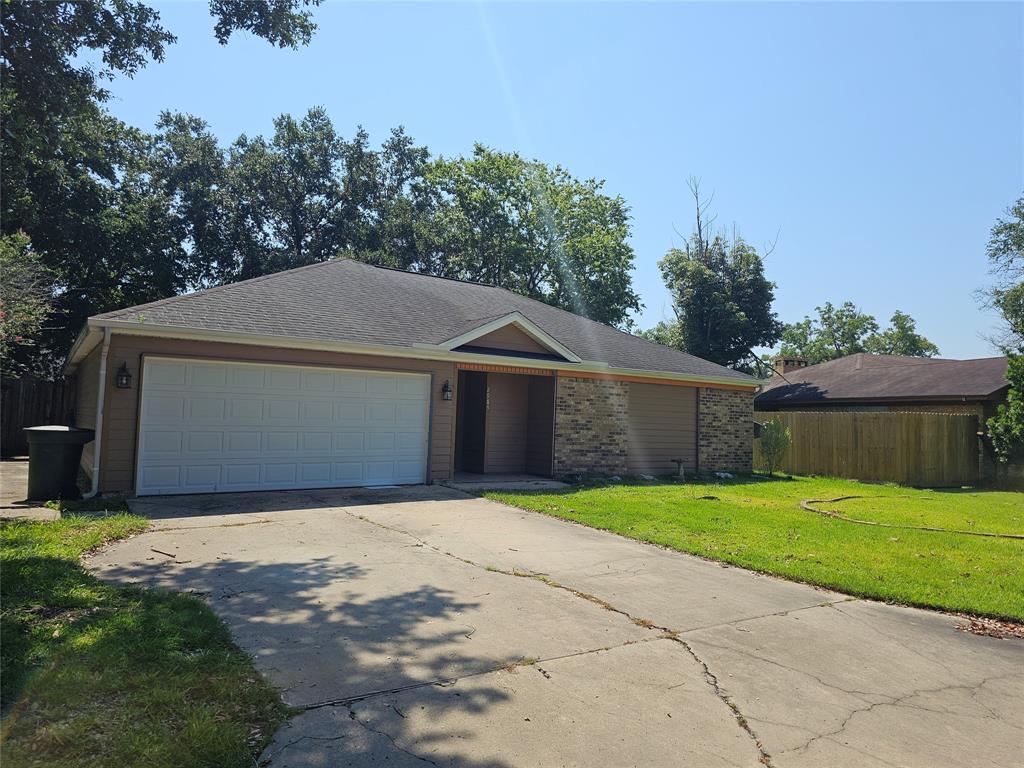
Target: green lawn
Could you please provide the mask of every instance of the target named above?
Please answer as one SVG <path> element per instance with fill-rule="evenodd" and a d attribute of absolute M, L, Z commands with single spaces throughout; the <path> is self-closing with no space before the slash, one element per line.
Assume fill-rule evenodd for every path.
<path fill-rule="evenodd" d="M 821 478 L 769 479 L 755 476 L 717 483 L 643 483 L 574 488 L 558 492 L 489 492 L 486 497 L 694 554 L 856 595 L 901 603 L 1024 621 L 1024 541 L 876 527 L 827 518 L 799 508 L 801 499 L 825 499 L 857 494 L 868 498 L 821 506 L 853 518 L 899 524 L 1024 534 L 1024 493 L 920 490 Z"/>
<path fill-rule="evenodd" d="M 102 517 L 68 517 L 55 522 L 7 521 L 0 523 L 2 607 L 0 611 L 0 693 L 5 713 L 2 730 L 4 768 L 38 765 L 57 766 L 252 766 L 262 746 L 287 715 L 276 691 L 255 672 L 250 659 L 233 644 L 226 628 L 201 600 L 188 595 L 112 585 L 99 581 L 80 565 L 79 556 L 108 542 L 146 529 L 145 519 L 120 513 Z"/>

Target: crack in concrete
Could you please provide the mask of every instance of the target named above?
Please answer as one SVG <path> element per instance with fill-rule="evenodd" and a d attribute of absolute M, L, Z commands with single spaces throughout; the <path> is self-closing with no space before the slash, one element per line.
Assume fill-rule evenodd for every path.
<path fill-rule="evenodd" d="M 639 640 L 629 640 L 614 646 L 606 646 L 538 659 L 522 659 L 497 663 L 492 667 L 454 677 L 440 678 L 408 684 L 387 689 L 378 689 L 340 698 L 326 700 L 296 706 L 304 711 L 309 711 L 326 707 L 345 706 L 370 699 L 388 695 L 392 695 L 434 686 L 441 687 L 449 687 L 461 681 L 489 675 L 519 667 L 535 667 L 540 664 L 610 651 L 636 644 L 652 642 L 668 638 L 652 637 Z"/>
<path fill-rule="evenodd" d="M 797 674 L 808 677 L 824 687 L 864 700 L 863 697 L 878 696 L 889 699 L 893 698 L 887 694 L 871 691 L 863 691 L 856 689 L 848 689 L 836 684 L 827 682 L 818 676 L 808 671 L 787 665 L 770 658 L 757 654 L 745 649 L 713 643 L 702 640 L 702 644 L 708 647 L 723 651 L 736 653 Z"/>
<path fill-rule="evenodd" d="M 861 602 L 860 598 L 846 596 L 835 600 L 824 601 L 811 605 L 741 618 L 726 622 L 722 622 L 681 630 L 678 634 L 690 634 L 710 629 L 733 626 L 766 618 L 785 616 L 809 610 L 821 608 L 832 607 L 838 604 L 849 602 Z"/>
<path fill-rule="evenodd" d="M 858 623 L 876 634 L 893 642 L 905 650 L 930 664 L 936 664 L 952 675 L 957 674 L 957 670 L 950 667 L 937 658 L 923 654 L 920 650 L 904 642 L 903 638 L 884 632 L 877 627 L 869 623 L 860 617 L 843 610 L 841 606 L 834 609 L 844 616 Z"/>
<path fill-rule="evenodd" d="M 335 507 L 347 514 L 369 524 L 413 539 L 421 544 L 424 548 L 457 560 L 473 567 L 504 575 L 537 580 L 550 587 L 566 591 L 575 596 L 598 605 L 606 610 L 622 615 L 636 625 L 648 630 L 661 632 L 660 639 L 668 639 L 682 646 L 698 665 L 702 668 L 705 681 L 715 695 L 730 711 L 737 724 L 753 742 L 759 754 L 759 761 L 768 768 L 772 768 L 771 757 L 739 707 L 725 691 L 708 665 L 693 649 L 688 643 L 679 637 L 679 632 L 670 628 L 657 625 L 644 618 L 634 616 L 599 597 L 559 583 L 544 574 L 532 572 L 503 569 L 491 566 L 483 566 L 476 562 L 444 550 L 406 530 L 387 525 L 355 513 L 343 507 Z"/>
<path fill-rule="evenodd" d="M 275 750 L 259 763 L 260 766 L 272 765 L 273 759 L 292 747 L 304 741 L 326 741 L 324 742 L 338 741 L 347 737 L 345 735 L 329 737 L 321 736 L 303 735 L 283 745 L 279 748 Z"/>
<path fill-rule="evenodd" d="M 385 731 L 374 728 L 372 726 L 358 718 L 353 708 L 349 705 L 345 705 L 345 708 L 348 712 L 351 720 L 369 732 L 383 737 L 389 741 L 397 750 L 414 759 L 434 766 L 440 768 L 440 764 L 437 762 L 414 752 L 398 743 L 395 737 Z"/>
<path fill-rule="evenodd" d="M 885 696 L 890 700 L 872 703 L 865 707 L 860 707 L 853 710 L 845 717 L 838 727 L 825 733 L 815 735 L 799 746 L 786 750 L 785 754 L 796 752 L 803 753 L 813 744 L 818 741 L 824 739 L 835 741 L 834 737 L 844 732 L 851 722 L 856 716 L 870 712 L 881 707 L 898 707 L 940 714 L 948 714 L 948 711 L 937 710 L 918 705 L 909 704 L 905 703 L 918 696 L 933 693 L 941 693 L 953 690 L 964 690 L 974 692 L 979 690 L 991 681 L 1002 679 L 1008 676 L 1001 675 L 987 677 L 972 685 L 960 684 L 953 684 L 932 688 L 917 689 L 898 697 Z"/>
<path fill-rule="evenodd" d="M 144 535 L 148 533 L 159 533 L 173 531 L 186 531 L 222 528 L 241 527 L 254 525 L 279 523 L 283 521 L 277 521 L 266 519 L 262 519 L 254 521 L 228 523 L 212 525 L 190 526 L 158 527 L 155 526 L 138 535 Z"/>

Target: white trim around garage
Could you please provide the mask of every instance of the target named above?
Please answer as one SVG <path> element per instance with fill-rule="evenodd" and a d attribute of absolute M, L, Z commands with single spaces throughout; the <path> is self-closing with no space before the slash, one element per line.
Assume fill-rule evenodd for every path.
<path fill-rule="evenodd" d="M 432 375 L 428 374 L 277 363 L 242 362 L 167 356 L 143 356 L 135 465 L 135 490 L 138 495 L 346 487 L 424 483 L 429 478 Z"/>

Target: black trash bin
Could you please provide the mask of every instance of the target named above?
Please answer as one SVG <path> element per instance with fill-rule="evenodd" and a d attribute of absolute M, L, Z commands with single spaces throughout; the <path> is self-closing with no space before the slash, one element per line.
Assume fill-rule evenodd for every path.
<path fill-rule="evenodd" d="M 81 496 L 77 486 L 77 477 L 83 446 L 94 439 L 94 430 L 66 426 L 46 425 L 25 428 L 29 451 L 28 500 L 76 499 Z"/>

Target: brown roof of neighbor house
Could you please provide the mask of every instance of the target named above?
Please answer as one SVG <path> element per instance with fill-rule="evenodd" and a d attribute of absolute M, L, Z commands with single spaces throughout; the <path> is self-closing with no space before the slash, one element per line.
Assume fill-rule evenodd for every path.
<path fill-rule="evenodd" d="M 774 374 L 754 401 L 756 405 L 810 404 L 834 401 L 943 400 L 987 400 L 999 395 L 1010 384 L 1006 379 L 1007 359 L 1003 357 L 957 360 L 877 355 L 860 353 L 788 372 L 785 379 Z"/>
<path fill-rule="evenodd" d="M 617 368 L 685 374 L 706 378 L 735 380 L 739 384 L 755 384 L 751 377 L 675 349 L 655 344 L 611 327 L 497 287 L 386 268 L 347 259 L 333 260 L 95 316 L 91 321 L 111 320 L 206 331 L 232 332 L 315 341 L 344 342 L 405 347 L 441 344 L 485 323 L 517 311 L 584 361 L 602 363 Z"/>

